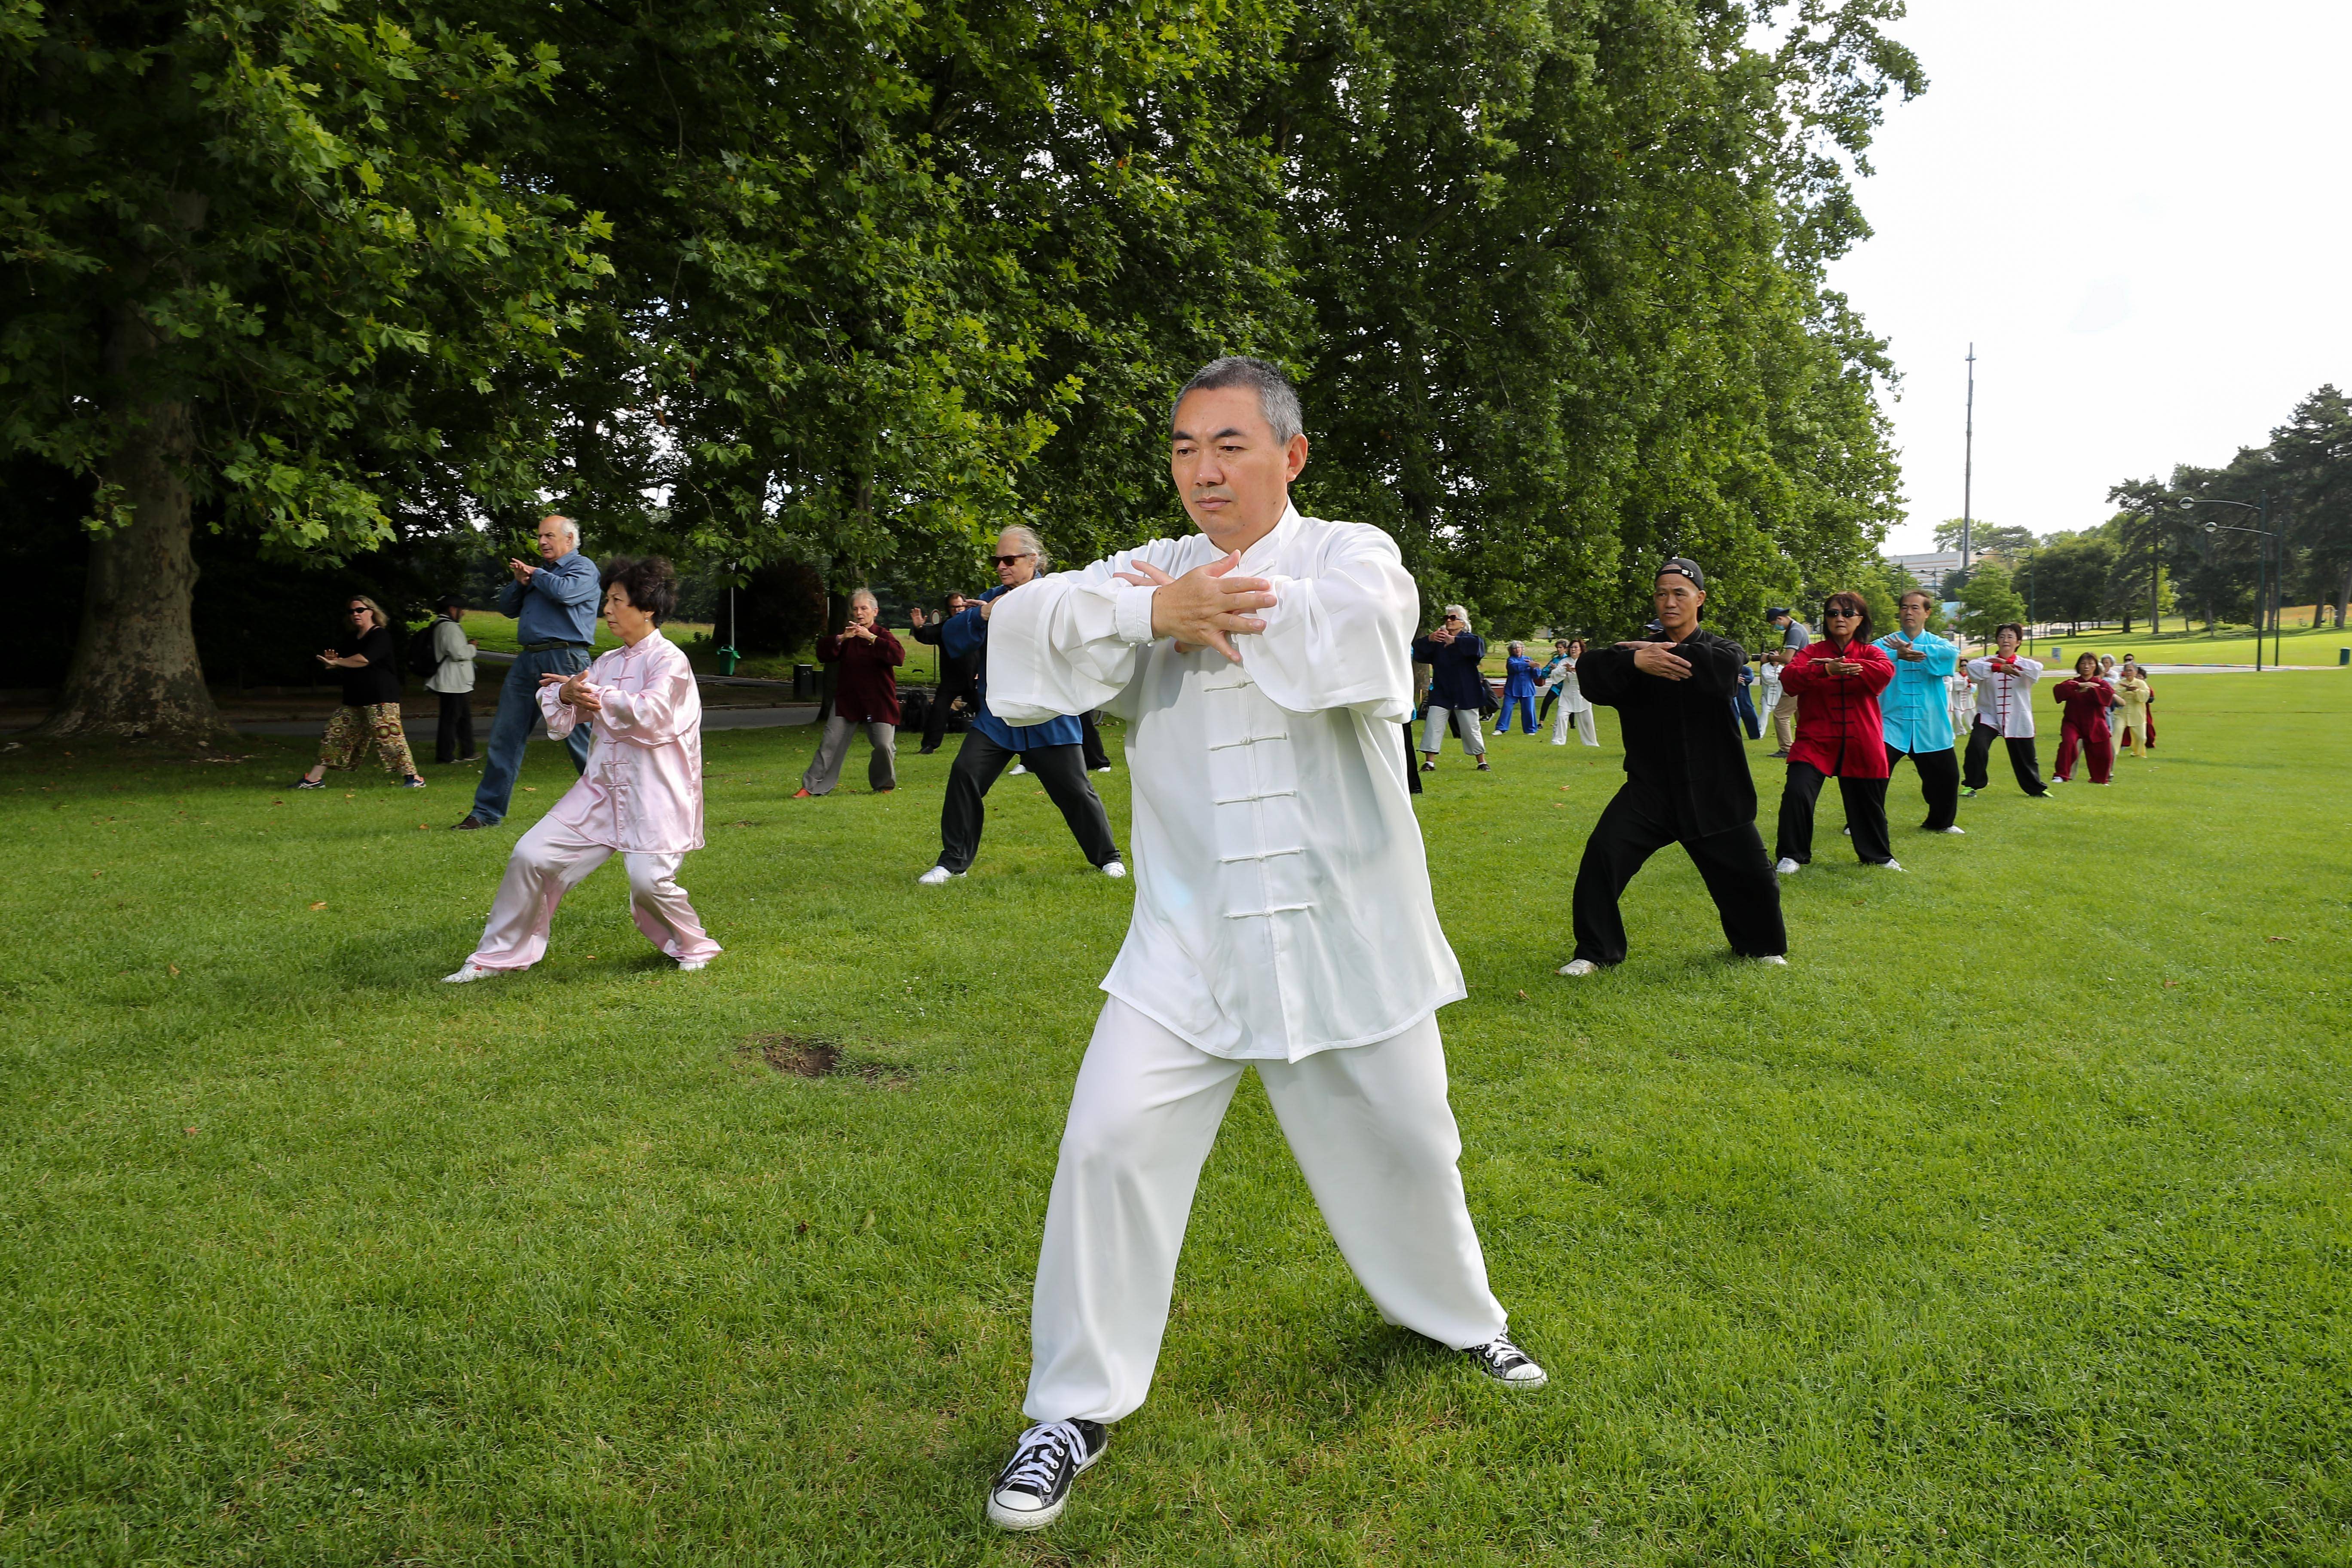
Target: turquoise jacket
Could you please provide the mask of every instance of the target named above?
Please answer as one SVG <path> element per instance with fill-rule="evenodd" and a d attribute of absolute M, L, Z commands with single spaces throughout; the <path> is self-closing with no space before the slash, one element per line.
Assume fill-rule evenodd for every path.
<path fill-rule="evenodd" d="M 1952 643 L 1924 630 L 1909 645 L 1926 656 L 1921 661 L 1906 660 L 1900 657 L 1906 640 L 1898 631 L 1875 642 L 1895 665 L 1895 679 L 1879 696 L 1885 744 L 1906 754 L 1952 750 L 1955 742 L 1946 681 L 1958 665 L 1958 649 Z"/>

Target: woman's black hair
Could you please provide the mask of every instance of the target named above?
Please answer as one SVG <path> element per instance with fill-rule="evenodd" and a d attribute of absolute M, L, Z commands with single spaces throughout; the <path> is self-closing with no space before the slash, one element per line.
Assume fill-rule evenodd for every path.
<path fill-rule="evenodd" d="M 2080 677 L 2082 659 L 2088 658 L 2093 661 L 2093 673 L 2095 677 L 2098 675 L 2100 668 L 2098 660 L 2100 657 L 2096 652 L 2086 650 L 2078 655 L 2074 667 L 2075 674 Z"/>
<path fill-rule="evenodd" d="M 1830 595 L 1824 602 L 1823 610 L 1824 624 L 1831 608 L 1837 606 L 1849 607 L 1858 615 L 1859 622 L 1851 640 L 1855 643 L 1866 643 L 1872 641 L 1873 621 L 1867 604 L 1857 593 L 1840 592 Z"/>
<path fill-rule="evenodd" d="M 617 584 L 626 591 L 631 606 L 648 614 L 657 626 L 676 609 L 677 595 L 677 574 L 671 563 L 661 556 L 615 557 L 604 568 L 601 578 L 605 591 Z"/>
<path fill-rule="evenodd" d="M 1996 644 L 2000 631 L 2009 631 L 2016 634 L 2021 647 L 2026 643 L 2025 628 L 2017 623 L 2004 623 L 1995 628 L 1994 637 Z"/>

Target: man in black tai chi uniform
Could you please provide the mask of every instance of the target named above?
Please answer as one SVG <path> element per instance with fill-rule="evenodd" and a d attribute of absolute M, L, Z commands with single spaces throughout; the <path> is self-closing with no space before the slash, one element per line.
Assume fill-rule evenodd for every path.
<path fill-rule="evenodd" d="M 1732 701 L 1746 655 L 1738 643 L 1699 628 L 1697 614 L 1706 598 L 1704 573 L 1690 560 L 1675 557 L 1661 566 L 1654 585 L 1658 640 L 1622 643 L 1588 653 L 1577 670 L 1585 698 L 1620 711 L 1627 779 L 1597 822 L 1582 855 L 1573 895 L 1574 956 L 1558 973 L 1580 977 L 1623 960 L 1628 943 L 1618 903 L 1623 889 L 1650 857 L 1669 843 L 1680 843 L 1701 872 L 1735 953 L 1764 962 L 1785 964 L 1786 937 L 1774 868 L 1755 826 L 1757 799 Z"/>

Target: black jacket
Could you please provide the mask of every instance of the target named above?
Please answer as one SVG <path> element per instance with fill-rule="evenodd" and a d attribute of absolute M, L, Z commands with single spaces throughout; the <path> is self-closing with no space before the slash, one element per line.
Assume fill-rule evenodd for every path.
<path fill-rule="evenodd" d="M 1669 649 L 1693 664 L 1690 678 L 1676 682 L 1639 671 L 1631 648 L 1612 647 L 1590 650 L 1579 665 L 1578 674 L 1584 697 L 1619 710 L 1628 777 L 1660 790 L 1670 801 L 1678 830 L 1691 837 L 1704 837 L 1755 822 L 1758 801 L 1732 701 L 1746 660 L 1740 644 L 1702 629 Z"/>
<path fill-rule="evenodd" d="M 1425 637 L 1415 640 L 1411 650 L 1413 661 L 1433 667 L 1432 699 L 1433 704 L 1454 710 L 1480 710 L 1490 689 L 1478 668 L 1486 647 L 1482 638 L 1467 631 L 1457 634 L 1450 644 L 1442 644 Z"/>
<path fill-rule="evenodd" d="M 951 656 L 946 652 L 942 640 L 946 618 L 929 620 L 924 626 L 913 628 L 911 636 L 919 642 L 940 648 L 939 679 L 942 693 L 953 694 L 971 686 L 979 660 L 977 653 Z"/>

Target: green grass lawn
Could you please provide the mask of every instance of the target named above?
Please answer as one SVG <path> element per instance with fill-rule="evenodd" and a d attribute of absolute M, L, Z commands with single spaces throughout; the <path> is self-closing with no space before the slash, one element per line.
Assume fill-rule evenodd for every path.
<path fill-rule="evenodd" d="M 2036 655 L 2045 655 L 2053 643 L 2063 648 L 2066 658 L 2085 650 L 2121 657 L 2129 651 L 2147 663 L 2253 663 L 2254 641 L 2250 627 L 2221 627 L 2210 637 L 2200 626 L 2183 632 L 2168 616 L 2167 632 L 2151 637 L 2143 626 L 2129 636 L 2114 629 L 2087 630 L 2080 636 L 2042 634 L 2035 639 Z M 2276 639 L 2264 636 L 2263 663 L 2277 661 L 2288 666 L 2337 666 L 2340 649 L 2352 646 L 2352 628 L 2341 632 L 2331 627 L 2297 627 L 2291 623 Z"/>
<path fill-rule="evenodd" d="M 1816 865 L 1785 886 L 1791 967 L 1731 963 L 1693 870 L 1669 850 L 1628 895 L 1632 960 L 1596 980 L 1560 980 L 1575 858 L 1618 773 L 1612 717 L 1600 752 L 1505 739 L 1486 776 L 1448 751 L 1422 803 L 1440 909 L 1473 992 L 1444 1015 L 1469 1192 L 1497 1289 L 1553 1385 L 1516 1398 L 1376 1316 L 1332 1248 L 1253 1079 L 1238 1097 L 1202 1185 L 1157 1387 L 1043 1540 L 999 1537 L 982 1520 L 982 1489 L 1021 1425 L 1030 1279 L 1062 1115 L 1131 891 L 1087 871 L 1034 780 L 1005 778 L 971 878 L 923 890 L 948 756 L 903 758 L 899 792 L 792 802 L 810 730 L 709 735 L 709 843 L 681 876 L 727 955 L 680 976 L 630 926 L 617 866 L 574 894 L 540 971 L 458 989 L 437 984 L 470 948 L 512 837 L 570 783 L 556 747 L 533 745 L 516 817 L 499 832 L 451 835 L 472 774 L 442 769 L 420 796 L 368 773 L 319 795 L 287 790 L 311 743 L 262 740 L 236 764 L 30 744 L 0 754 L 7 957 L 0 963 L 0 1563 L 2344 1563 L 2352 1560 L 2352 1183 L 2345 950 L 2352 681 L 2296 675 L 2180 678 L 2166 688 L 2160 753 L 2036 804 L 1997 774 L 1953 838 L 1920 836 L 1912 775 L 1895 784 L 1902 876 L 1853 865 L 1828 792 Z M 782 1037 L 837 1042 L 844 1071 L 789 1077 L 761 1055 Z M 1097 779 L 1125 827 L 1125 773 Z"/>

